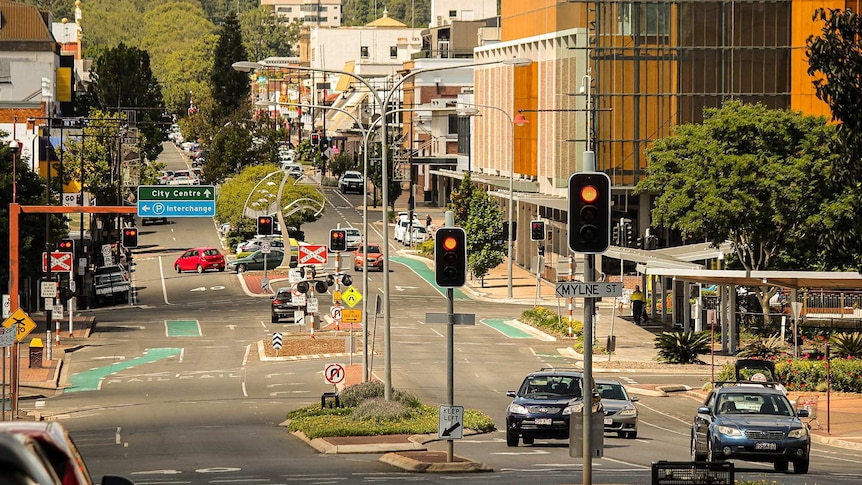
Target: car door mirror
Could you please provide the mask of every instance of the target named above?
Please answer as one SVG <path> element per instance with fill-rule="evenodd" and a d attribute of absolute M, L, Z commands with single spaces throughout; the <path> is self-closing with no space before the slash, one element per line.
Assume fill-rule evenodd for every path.
<path fill-rule="evenodd" d="M 630 396 L 630 401 L 633 402 L 638 402 L 639 400 L 640 399 L 636 396 Z"/>
<path fill-rule="evenodd" d="M 506 396 L 511 397 L 515 397 L 516 395 L 516 391 L 508 390 L 510 391 L 506 391 Z"/>
<path fill-rule="evenodd" d="M 699 406 L 697 410 L 698 414 L 711 414 L 710 408 L 705 406 Z"/>

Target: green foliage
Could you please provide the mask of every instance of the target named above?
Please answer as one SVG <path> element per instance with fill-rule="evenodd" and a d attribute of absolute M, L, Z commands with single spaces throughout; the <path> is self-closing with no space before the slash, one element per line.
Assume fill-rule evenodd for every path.
<path fill-rule="evenodd" d="M 277 18 L 272 5 L 260 5 L 256 8 L 245 12 L 240 15 L 240 22 L 244 47 L 252 60 L 258 60 L 270 57 L 287 57 L 292 55 L 291 44 L 298 44 L 301 22 L 297 21 L 287 24 Z"/>
<path fill-rule="evenodd" d="M 568 317 L 563 317 L 552 311 L 544 307 L 537 306 L 522 313 L 520 317 L 520 321 L 540 329 L 550 334 L 557 336 L 568 336 Z M 583 323 L 578 320 L 572 320 L 573 336 L 581 336 L 583 333 Z"/>
<path fill-rule="evenodd" d="M 237 18 L 233 13 L 229 13 L 220 29 L 219 38 L 214 51 L 212 69 L 209 76 L 210 93 L 214 102 L 213 115 L 214 120 L 221 120 L 226 118 L 236 111 L 248 100 L 251 88 L 248 74 L 234 70 L 232 66 L 234 62 L 248 60 L 248 55 L 242 41 L 242 36 Z"/>
<path fill-rule="evenodd" d="M 788 347 L 787 343 L 781 339 L 779 335 L 775 335 L 767 337 L 755 339 L 744 347 L 737 355 L 744 358 L 752 358 L 775 359 L 787 355 Z"/>
<path fill-rule="evenodd" d="M 379 142 L 371 144 L 369 156 L 369 181 L 381 191 L 383 186 L 382 161 L 381 144 Z M 393 179 L 394 167 L 393 155 L 390 150 L 387 154 L 388 192 L 389 209 L 394 209 L 395 203 L 403 191 L 402 182 Z"/>
<path fill-rule="evenodd" d="M 335 178 L 339 177 L 347 171 L 356 168 L 352 157 L 350 154 L 341 152 L 334 157 L 329 162 L 329 168 Z"/>
<path fill-rule="evenodd" d="M 400 0 L 391 0 L 373 3 L 369 0 L 343 0 L 343 25 L 348 26 L 363 26 L 383 16 L 384 7 L 388 12 L 388 16 L 409 26 L 421 27 L 430 23 L 430 1 Z"/>
<path fill-rule="evenodd" d="M 500 222 L 502 218 L 502 212 L 497 202 L 483 189 L 474 189 L 470 203 L 468 215 L 463 227 L 467 235 L 467 261 L 468 267 L 474 277 L 483 278 L 491 269 L 496 267 L 503 262 L 506 252 L 505 242 L 500 240 Z"/>
<path fill-rule="evenodd" d="M 857 359 L 862 357 L 862 333 L 856 332 L 851 333 L 839 333 L 834 335 L 830 338 L 831 348 L 831 354 L 836 357 L 845 358 L 851 357 Z"/>
<path fill-rule="evenodd" d="M 383 383 L 379 381 L 371 381 L 358 384 L 345 388 L 339 395 L 341 405 L 345 407 L 355 407 L 364 401 L 370 399 L 381 398 L 385 396 L 385 388 Z M 408 392 L 392 389 L 392 400 L 399 402 L 408 407 L 415 407 L 421 403 L 416 396 Z"/>
<path fill-rule="evenodd" d="M 422 256 L 429 257 L 433 257 L 434 252 L 435 248 L 434 239 L 429 239 L 424 242 L 416 246 L 417 253 Z"/>
<path fill-rule="evenodd" d="M 461 181 L 456 190 L 453 190 L 450 196 L 450 202 L 447 209 L 452 211 L 454 215 L 454 222 L 456 226 L 463 227 L 469 217 L 470 207 L 470 203 L 473 196 L 473 192 L 476 188 L 472 181 L 468 172 Z"/>
<path fill-rule="evenodd" d="M 680 364 L 701 364 L 705 363 L 697 355 L 708 352 L 711 344 L 711 338 L 709 332 L 703 331 L 701 332 L 663 332 L 658 335 L 655 340 L 655 348 L 659 349 L 658 356 L 658 360 L 669 363 Z"/>

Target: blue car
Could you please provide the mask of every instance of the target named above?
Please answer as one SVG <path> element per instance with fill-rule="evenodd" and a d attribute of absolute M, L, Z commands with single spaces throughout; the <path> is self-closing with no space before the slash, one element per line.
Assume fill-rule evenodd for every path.
<path fill-rule="evenodd" d="M 717 383 L 717 387 L 709 393 L 704 403 L 697 410 L 691 433 L 691 455 L 693 461 L 714 461 L 732 459 L 773 463 L 775 471 L 785 472 L 792 461 L 795 474 L 806 474 L 809 468 L 810 436 L 808 428 L 800 419 L 808 416 L 808 410 L 795 411 L 783 391 L 776 389 L 774 383 L 745 381 L 732 383 Z"/>

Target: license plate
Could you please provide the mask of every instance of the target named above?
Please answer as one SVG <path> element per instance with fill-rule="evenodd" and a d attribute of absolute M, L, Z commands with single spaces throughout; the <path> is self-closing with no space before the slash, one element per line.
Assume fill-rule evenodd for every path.
<path fill-rule="evenodd" d="M 776 443 L 768 442 L 759 442 L 755 443 L 755 449 L 758 450 L 776 450 L 777 448 Z"/>
<path fill-rule="evenodd" d="M 539 418 L 535 419 L 535 424 L 538 425 L 551 425 L 552 423 L 552 419 L 548 418 Z"/>
<path fill-rule="evenodd" d="M 613 422 L 612 418 L 604 418 L 604 425 L 612 425 L 613 423 Z"/>

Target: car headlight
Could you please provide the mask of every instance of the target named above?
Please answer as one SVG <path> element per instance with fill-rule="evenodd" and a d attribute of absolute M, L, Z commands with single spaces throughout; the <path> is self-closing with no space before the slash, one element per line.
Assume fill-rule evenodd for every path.
<path fill-rule="evenodd" d="M 513 414 L 526 414 L 528 413 L 527 409 L 523 405 L 513 403 L 509 405 L 509 412 Z"/>
<path fill-rule="evenodd" d="M 636 416 L 638 411 L 634 408 L 626 408 L 621 410 L 618 414 L 621 416 Z"/>
<path fill-rule="evenodd" d="M 727 436 L 736 437 L 740 437 L 744 434 L 740 430 L 734 427 L 730 426 L 718 426 L 718 432 Z"/>
<path fill-rule="evenodd" d="M 804 427 L 802 428 L 791 429 L 788 434 L 789 439 L 790 438 L 806 438 L 808 435 L 808 429 Z"/>
<path fill-rule="evenodd" d="M 582 402 L 578 402 L 568 406 L 563 410 L 562 414 L 565 415 L 569 415 L 573 413 L 579 413 L 583 411 L 584 406 Z"/>

